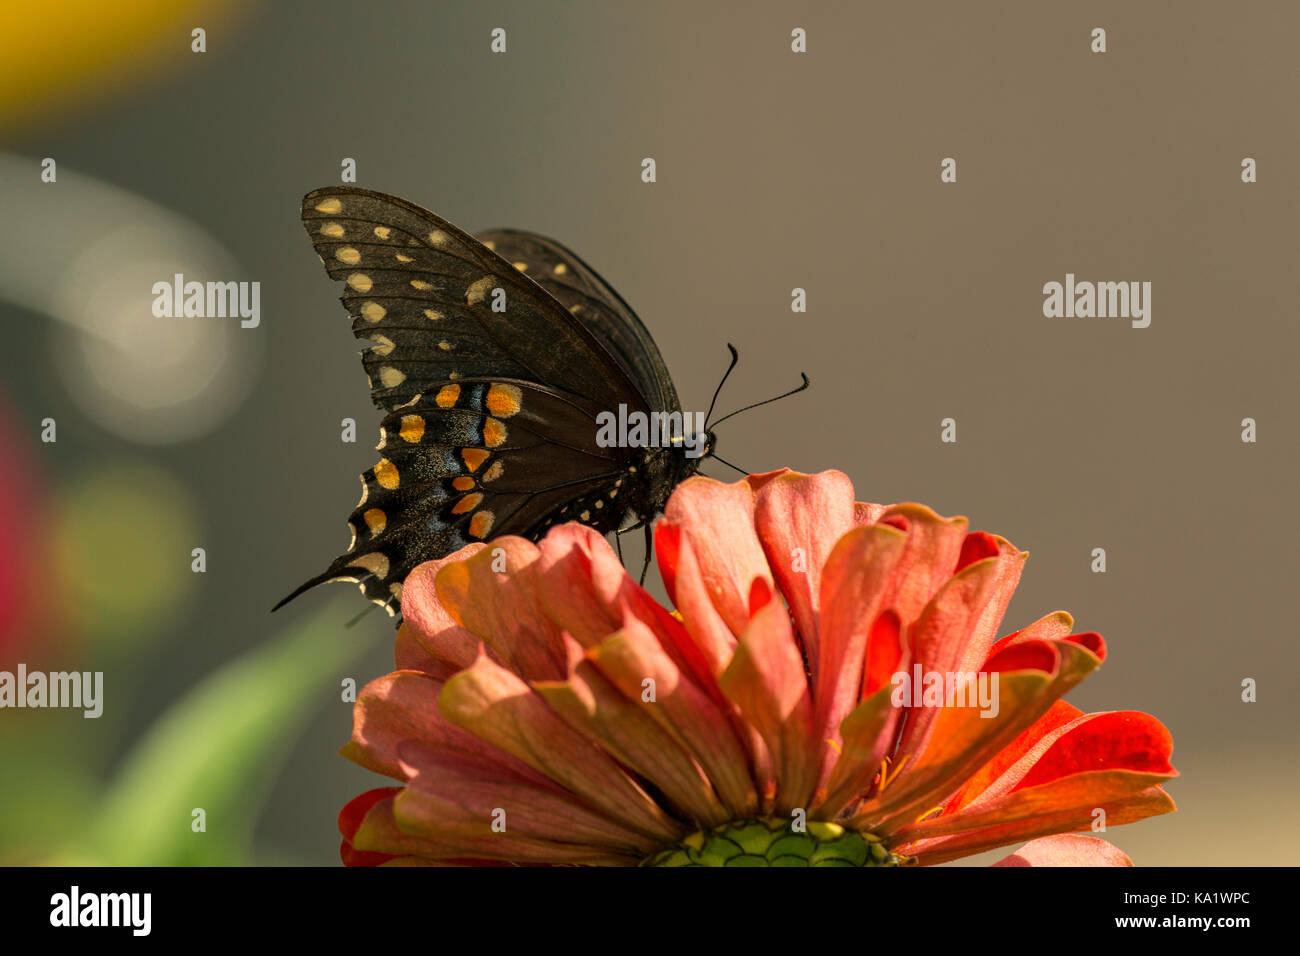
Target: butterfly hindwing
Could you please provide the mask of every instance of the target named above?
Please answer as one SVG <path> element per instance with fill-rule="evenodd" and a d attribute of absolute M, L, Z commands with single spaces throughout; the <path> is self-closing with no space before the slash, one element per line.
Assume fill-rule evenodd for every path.
<path fill-rule="evenodd" d="M 390 413 L 381 425 L 380 461 L 362 475 L 362 497 L 348 519 L 353 541 L 325 572 L 285 598 L 328 580 L 357 580 L 367 597 L 394 610 L 406 575 L 419 563 L 504 533 L 535 537 L 556 520 L 582 520 L 603 532 L 616 529 L 636 496 L 620 495 L 631 459 L 623 449 L 599 446 L 594 411 L 566 394 L 527 381 L 466 380 L 431 389 Z"/>

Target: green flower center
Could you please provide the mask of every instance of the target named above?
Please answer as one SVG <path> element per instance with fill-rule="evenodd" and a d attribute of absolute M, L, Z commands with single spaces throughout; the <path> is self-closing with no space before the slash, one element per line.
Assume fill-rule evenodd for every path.
<path fill-rule="evenodd" d="M 769 818 L 729 823 L 692 834 L 676 846 L 665 850 L 643 861 L 642 866 L 702 866 L 887 867 L 905 865 L 907 858 L 889 852 L 881 839 L 872 833 L 850 830 L 839 824 L 824 822 L 807 822 L 798 832 L 791 821 Z"/>

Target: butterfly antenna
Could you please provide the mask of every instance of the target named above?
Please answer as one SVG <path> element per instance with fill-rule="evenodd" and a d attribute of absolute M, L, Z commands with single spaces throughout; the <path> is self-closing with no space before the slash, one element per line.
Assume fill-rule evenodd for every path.
<path fill-rule="evenodd" d="M 708 421 L 711 416 L 718 397 L 727 379 L 738 362 L 738 352 L 732 344 L 728 343 L 727 346 L 731 354 L 731 361 L 716 389 L 705 419 L 705 427 L 706 431 L 708 427 Z"/>
<path fill-rule="evenodd" d="M 718 462 L 727 466 L 745 476 L 749 476 L 751 473 L 721 458 L 715 454 L 710 455 L 710 457 Z"/>
<path fill-rule="evenodd" d="M 810 384 L 807 375 L 801 372 L 802 384 L 794 389 L 780 395 L 758 402 L 748 405 L 736 410 L 713 423 L 713 428 L 728 419 L 745 411 L 771 403 L 798 393 L 808 388 Z"/>

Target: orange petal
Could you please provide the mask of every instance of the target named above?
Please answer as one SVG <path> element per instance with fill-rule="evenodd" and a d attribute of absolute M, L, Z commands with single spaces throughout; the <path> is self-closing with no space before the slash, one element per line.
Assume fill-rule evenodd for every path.
<path fill-rule="evenodd" d="M 637 621 L 629 618 L 623 630 L 608 637 L 596 648 L 588 652 L 588 658 L 630 700 L 641 701 L 649 681 L 654 693 L 654 700 L 643 704 L 646 712 L 668 733 L 674 735 L 699 762 L 733 819 L 742 819 L 756 815 L 758 803 L 744 747 L 736 735 L 728 715 L 711 696 L 678 667 L 649 629 Z"/>
<path fill-rule="evenodd" d="M 656 705 L 640 703 L 640 691 L 634 699 L 627 698 L 588 661 L 580 661 L 573 669 L 567 681 L 534 682 L 533 688 L 571 727 L 588 738 L 621 764 L 655 787 L 680 816 L 689 820 L 699 829 L 727 822 L 728 816 L 702 769 L 674 736 L 664 731 L 646 711 Z"/>
<path fill-rule="evenodd" d="M 829 745 L 813 739 L 811 698 L 801 656 L 791 628 L 789 615 L 782 601 L 769 593 L 771 599 L 758 608 L 737 647 L 731 662 L 719 681 L 723 691 L 760 735 L 771 755 L 777 786 L 774 806 L 783 814 L 795 808 L 807 808 L 812 797 L 823 750 Z M 768 587 L 760 580 L 754 583 L 759 592 Z"/>

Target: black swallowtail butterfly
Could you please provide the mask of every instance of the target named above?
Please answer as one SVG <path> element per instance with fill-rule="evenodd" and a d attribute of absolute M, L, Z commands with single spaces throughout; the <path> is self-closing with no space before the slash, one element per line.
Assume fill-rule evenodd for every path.
<path fill-rule="evenodd" d="M 331 187 L 310 192 L 302 202 L 302 221 L 330 277 L 345 283 L 342 300 L 357 338 L 369 341 L 361 355 L 375 404 L 387 413 L 381 425 L 380 462 L 362 475 L 363 496 L 348 520 L 354 539 L 345 553 L 275 607 L 328 580 L 354 580 L 366 596 L 393 614 L 406 576 L 418 563 L 445 556 L 470 543 L 510 533 L 537 540 L 554 524 L 575 519 L 606 533 L 649 525 L 677 484 L 692 474 L 714 447 L 713 434 L 705 429 L 703 455 L 690 458 L 685 444 L 655 447 L 604 447 L 597 440 L 597 415 L 624 407 L 641 413 L 682 412 L 674 385 L 652 337 L 629 306 L 594 270 L 558 242 L 525 231 L 499 230 L 473 236 L 403 198 L 355 187 Z"/>

